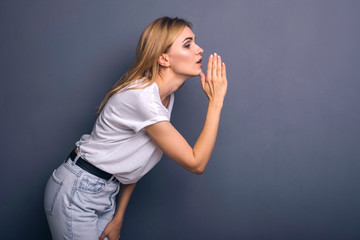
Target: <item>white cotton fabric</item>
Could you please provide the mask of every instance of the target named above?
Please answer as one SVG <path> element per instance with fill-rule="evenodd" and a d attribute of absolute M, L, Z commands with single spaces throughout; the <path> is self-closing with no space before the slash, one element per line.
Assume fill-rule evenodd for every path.
<path fill-rule="evenodd" d="M 145 88 L 131 89 L 126 88 L 113 95 L 109 100 L 98 117 L 91 133 L 83 135 L 76 144 L 82 157 L 97 167 L 109 173 L 114 174 L 117 179 L 123 184 L 127 184 L 136 182 L 157 164 L 160 160 L 163 153 L 147 134 L 143 127 L 162 121 L 170 121 L 170 117 L 174 101 L 174 94 L 171 94 L 168 109 L 161 102 L 158 85 L 154 82 L 149 86 Z M 139 84 L 139 80 L 129 87 L 134 87 L 134 84 Z"/>

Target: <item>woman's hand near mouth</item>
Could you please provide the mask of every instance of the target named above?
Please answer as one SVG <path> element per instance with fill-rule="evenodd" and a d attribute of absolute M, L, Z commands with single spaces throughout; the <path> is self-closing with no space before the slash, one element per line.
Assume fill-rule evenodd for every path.
<path fill-rule="evenodd" d="M 222 105 L 224 99 L 226 94 L 227 89 L 227 85 L 226 68 L 224 63 L 222 63 L 220 55 L 215 53 L 210 55 L 208 62 L 206 77 L 201 71 L 200 75 L 200 79 L 203 90 L 209 99 L 209 105 L 214 103 L 217 105 Z"/>

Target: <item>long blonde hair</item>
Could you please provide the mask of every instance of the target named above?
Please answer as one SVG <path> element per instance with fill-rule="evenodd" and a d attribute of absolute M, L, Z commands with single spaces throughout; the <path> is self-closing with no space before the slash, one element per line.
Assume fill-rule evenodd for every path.
<path fill-rule="evenodd" d="M 143 86 L 147 86 L 153 83 L 160 70 L 158 60 L 161 55 L 169 50 L 172 44 L 186 26 L 192 29 L 192 23 L 184 19 L 178 18 L 165 17 L 157 19 L 147 26 L 142 33 L 137 46 L 135 59 L 133 64 L 114 86 L 109 90 L 100 105 L 97 112 L 100 113 L 110 97 L 114 95 L 115 93 L 131 84 L 137 80 L 141 79 L 141 83 Z"/>

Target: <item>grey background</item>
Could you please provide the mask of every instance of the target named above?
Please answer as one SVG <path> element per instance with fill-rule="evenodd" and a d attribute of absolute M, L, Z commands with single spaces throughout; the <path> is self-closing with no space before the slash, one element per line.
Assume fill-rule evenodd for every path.
<path fill-rule="evenodd" d="M 1 239 L 50 239 L 42 204 L 45 184 L 52 171 L 63 161 L 82 134 L 90 132 L 96 117 L 95 111 L 107 90 L 116 82 L 131 64 L 140 33 L 154 19 L 165 15 L 183 17 L 192 21 L 198 44 L 205 50 L 203 57 L 207 58 L 213 52 L 220 53 L 227 66 L 229 87 L 222 114 L 217 143 L 211 160 L 204 174 L 199 176 L 189 173 L 166 157 L 149 173 L 138 182 L 125 216 L 121 239 L 360 239 L 360 196 L 359 192 L 360 120 L 359 96 L 360 84 L 360 36 L 359 1 L 289 1 L 285 0 L 225 1 L 146 1 L 25 1 L 0 1 L 1 133 L 0 138 L 1 154 Z M 206 111 L 207 100 L 200 87 L 199 78 L 192 78 L 177 94 L 171 121 L 191 144 L 195 142 L 203 123 Z"/>

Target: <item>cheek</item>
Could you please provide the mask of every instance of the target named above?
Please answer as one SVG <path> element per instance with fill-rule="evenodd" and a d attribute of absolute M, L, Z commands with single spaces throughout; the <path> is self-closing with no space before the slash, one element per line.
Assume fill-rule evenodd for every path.
<path fill-rule="evenodd" d="M 191 53 L 189 52 L 191 51 L 187 51 L 181 50 L 183 51 L 178 51 L 177 53 L 172 56 L 172 59 L 171 64 L 172 64 L 174 68 L 183 67 L 192 63 L 193 62 L 193 58 Z"/>

